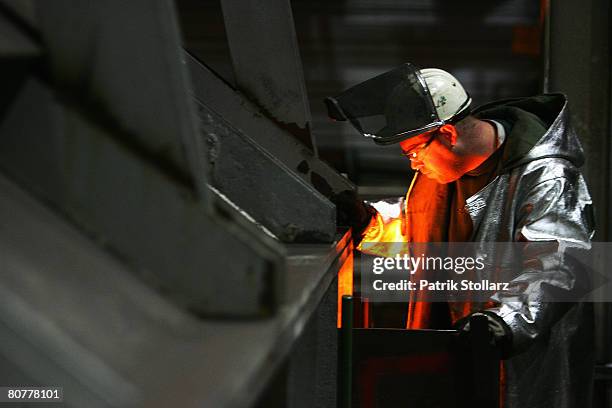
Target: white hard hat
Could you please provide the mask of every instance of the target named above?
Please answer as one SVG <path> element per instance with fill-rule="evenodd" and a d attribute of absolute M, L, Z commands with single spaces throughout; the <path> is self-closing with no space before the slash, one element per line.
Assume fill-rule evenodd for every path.
<path fill-rule="evenodd" d="M 471 103 L 471 99 L 459 81 L 451 74 L 443 70 L 435 68 L 426 68 L 419 71 L 421 76 L 427 85 L 435 107 L 439 119 L 446 121 L 459 116 L 468 109 Z"/>
<path fill-rule="evenodd" d="M 399 142 L 435 129 L 447 124 L 453 124 L 467 116 L 470 112 L 471 99 L 458 80 L 448 72 L 435 68 L 419 69 L 410 63 L 405 63 L 398 67 L 351 87 L 335 97 L 329 97 L 325 100 L 330 118 L 337 120 L 347 120 L 364 136 L 372 139 L 376 144 L 385 145 Z"/>

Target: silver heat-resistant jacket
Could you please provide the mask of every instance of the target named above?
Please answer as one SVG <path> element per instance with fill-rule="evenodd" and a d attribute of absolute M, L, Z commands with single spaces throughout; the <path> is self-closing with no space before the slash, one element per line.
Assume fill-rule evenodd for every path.
<path fill-rule="evenodd" d="M 486 112 L 496 112 L 495 108 L 501 106 L 515 106 L 528 111 L 539 104 L 546 104 L 543 123 L 547 129 L 538 141 L 523 154 L 506 163 L 495 179 L 466 201 L 465 210 L 469 213 L 473 227 L 472 241 L 480 243 L 486 254 L 487 246 L 494 252 L 492 243 L 515 241 L 556 241 L 562 245 L 589 247 L 594 230 L 590 214 L 592 201 L 579 168 L 585 160 L 579 140 L 570 125 L 566 97 L 556 94 L 536 98 L 514 99 L 483 106 L 476 111 L 477 116 L 492 119 L 503 119 L 503 112 L 500 117 L 488 117 Z M 494 298 L 500 306 L 488 310 L 502 318 L 512 332 L 512 355 L 504 363 L 505 375 L 504 408 L 573 408 L 590 406 L 590 395 L 594 360 L 592 304 L 586 303 L 523 303 L 499 295 Z M 570 266 L 551 268 L 549 263 L 542 261 L 540 271 L 530 270 L 519 277 L 537 294 L 539 289 L 553 286 L 562 290 L 571 290 L 580 278 Z M 388 212 L 391 202 L 373 203 L 375 208 Z M 409 199 L 408 208 L 420 199 L 418 195 Z M 481 305 L 475 305 L 464 309 L 474 313 Z M 514 130 L 509 136 L 517 137 Z"/>
<path fill-rule="evenodd" d="M 507 241 L 553 241 L 572 246 L 589 244 L 594 232 L 590 214 L 592 201 L 585 182 L 578 168 L 584 161 L 581 145 L 569 122 L 567 102 L 563 96 L 558 96 L 560 111 L 546 132 L 533 148 L 521 159 L 514 163 L 485 188 L 467 200 L 466 205 L 474 226 L 473 241 L 484 243 Z M 562 408 L 590 406 L 590 391 L 594 361 L 592 304 L 582 303 L 548 303 L 544 302 L 524 304 L 508 301 L 502 297 L 500 306 L 492 310 L 503 319 L 512 331 L 514 356 L 506 361 L 506 407 L 549 407 Z M 522 278 L 534 288 L 545 282 L 564 290 L 571 290 L 578 278 L 572 269 L 546 271 L 544 265 L 541 273 L 532 273 Z"/>

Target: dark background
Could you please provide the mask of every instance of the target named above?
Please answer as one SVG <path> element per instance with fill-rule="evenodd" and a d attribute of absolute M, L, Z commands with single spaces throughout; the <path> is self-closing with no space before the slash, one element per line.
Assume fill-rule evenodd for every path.
<path fill-rule="evenodd" d="M 461 81 L 474 100 L 474 106 L 496 99 L 541 93 L 543 83 L 542 40 L 543 16 L 538 1 L 516 0 L 502 2 L 478 1 L 464 2 L 442 1 L 322 1 L 293 0 L 292 6 L 312 116 L 312 126 L 320 156 L 359 185 L 360 194 L 367 196 L 388 196 L 404 194 L 411 175 L 410 167 L 400 154 L 397 146 L 381 147 L 360 136 L 348 125 L 331 122 L 327 117 L 322 99 L 408 61 L 422 68 L 436 67 L 450 71 Z M 177 5 L 187 49 L 229 82 L 233 82 L 232 64 L 224 29 L 221 5 L 218 1 L 178 0 Z"/>

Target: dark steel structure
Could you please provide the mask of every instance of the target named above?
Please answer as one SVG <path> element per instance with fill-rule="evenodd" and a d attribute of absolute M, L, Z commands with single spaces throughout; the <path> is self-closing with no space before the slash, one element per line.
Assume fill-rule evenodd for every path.
<path fill-rule="evenodd" d="M 547 2 L 550 6 L 547 14 L 546 61 L 544 74 L 546 91 L 559 91 L 567 94 L 572 105 L 571 120 L 581 138 L 586 156 L 585 175 L 590 187 L 595 207 L 596 241 L 609 242 L 612 238 L 612 219 L 610 215 L 612 166 L 610 160 L 612 156 L 611 131 L 612 94 L 611 41 L 610 21 L 612 14 L 610 3 L 606 1 L 592 0 L 581 6 L 564 2 Z M 603 301 L 594 304 L 596 320 L 596 357 L 594 406 L 610 406 L 612 402 L 612 349 L 610 339 L 612 335 L 612 305 Z"/>
<path fill-rule="evenodd" d="M 354 191 L 353 185 L 317 158 L 314 145 L 299 138 L 309 134 L 307 104 L 297 118 L 264 102 L 252 103 L 184 51 L 173 1 L 19 1 L 0 2 L 2 89 L 0 104 L 0 288 L 3 300 L 0 306 L 0 385 L 58 385 L 64 387 L 64 406 L 85 407 L 176 406 L 253 406 L 265 397 L 266 388 L 280 377 L 281 406 L 300 406 L 306 388 L 321 407 L 335 405 L 336 317 L 336 273 L 350 255 L 350 236 L 337 226 L 333 195 Z M 278 52 L 300 73 L 295 41 Z M 306 102 L 303 81 L 298 74 L 291 85 L 301 89 L 298 98 Z M 278 35 L 293 28 L 289 13 Z M 295 107 L 292 101 L 283 101 L 277 108 Z M 238 63 L 245 50 L 234 50 Z M 239 75 L 244 85 L 256 81 Z M 290 85 L 279 82 L 274 93 Z"/>
<path fill-rule="evenodd" d="M 456 71 L 478 101 L 537 91 L 540 84 L 569 94 L 589 159 L 587 175 L 593 187 L 601 240 L 609 239 L 610 119 L 609 3 L 597 0 L 578 5 L 511 0 L 495 5 L 485 0 L 459 6 L 449 1 L 340 1 L 272 0 L 267 2 L 220 0 L 0 0 L 0 386 L 55 385 L 64 387 L 64 407 L 317 407 L 352 406 L 353 394 L 340 392 L 351 385 L 339 373 L 359 374 L 359 361 L 348 349 L 362 356 L 380 339 L 397 353 L 406 340 L 421 353 L 432 346 L 427 333 L 384 333 L 376 340 L 367 329 L 358 329 L 338 348 L 337 311 L 337 273 L 352 257 L 351 233 L 338 220 L 337 201 L 361 193 L 372 197 L 406 192 L 408 167 L 394 151 L 369 144 L 327 125 L 322 98 L 408 60 Z M 610 402 L 609 304 L 599 308 L 599 355 L 597 401 L 602 407 Z M 446 350 L 457 333 L 437 333 L 433 345 Z"/>
<path fill-rule="evenodd" d="M 402 406 L 406 404 L 421 406 L 466 408 L 471 407 L 498 407 L 500 403 L 500 353 L 490 344 L 486 318 L 482 316 L 471 317 L 472 332 L 461 335 L 457 330 L 413 330 L 360 327 L 364 324 L 362 312 L 358 307 L 364 305 L 352 296 L 342 296 L 342 326 L 339 330 L 339 374 L 338 407 L 381 408 Z"/>

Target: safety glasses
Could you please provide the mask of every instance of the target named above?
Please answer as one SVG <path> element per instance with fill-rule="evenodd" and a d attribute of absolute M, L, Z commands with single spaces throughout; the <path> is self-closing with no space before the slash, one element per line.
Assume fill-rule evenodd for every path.
<path fill-rule="evenodd" d="M 416 159 L 419 153 L 427 148 L 433 141 L 437 135 L 434 131 L 428 139 L 426 142 L 415 145 L 415 146 L 408 149 L 402 150 L 402 155 L 410 159 Z"/>

